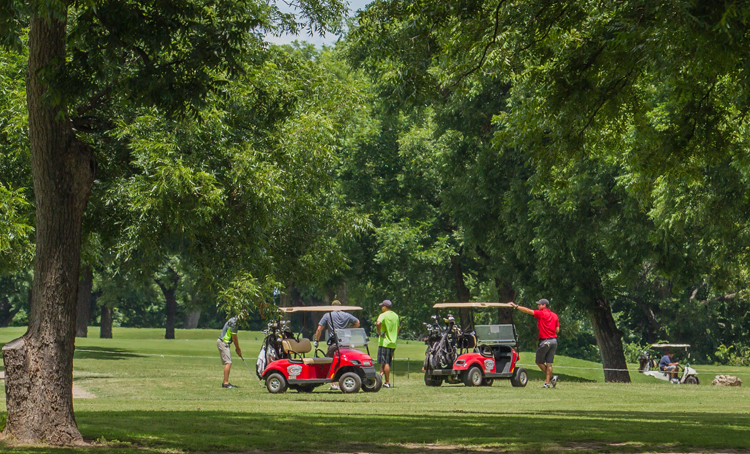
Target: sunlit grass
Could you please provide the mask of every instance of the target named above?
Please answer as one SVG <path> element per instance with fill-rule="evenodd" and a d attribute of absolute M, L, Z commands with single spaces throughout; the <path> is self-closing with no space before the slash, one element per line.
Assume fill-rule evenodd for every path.
<path fill-rule="evenodd" d="M 500 381 L 490 388 L 468 388 L 458 385 L 427 388 L 422 382 L 423 343 L 402 341 L 396 352 L 396 388 L 373 394 L 344 395 L 321 387 L 311 394 L 270 395 L 238 358 L 232 370 L 231 381 L 241 387 L 235 390 L 221 389 L 221 366 L 215 344 L 218 330 L 177 330 L 177 340 L 163 340 L 164 330 L 114 328 L 114 339 L 77 339 L 73 382 L 96 398 L 74 400 L 77 421 L 85 438 L 102 444 L 95 452 L 251 452 L 255 450 L 294 452 L 425 452 L 454 452 L 459 446 L 466 452 L 483 449 L 537 452 L 562 448 L 584 451 L 680 451 L 698 449 L 734 449 L 746 447 L 750 438 L 750 393 L 744 388 L 720 388 L 709 385 L 717 372 L 728 372 L 750 381 L 750 369 L 718 366 L 697 366 L 702 382 L 700 386 L 677 386 L 632 372 L 633 384 L 605 384 L 599 364 L 561 357 L 555 362 L 562 381 L 556 390 L 541 389 L 541 374 L 535 366 L 529 366 L 531 380 L 526 388 L 511 388 L 509 381 Z M 240 342 L 251 369 L 262 338 L 260 333 L 240 332 Z M 0 329 L 0 345 L 24 333 L 22 328 Z M 1 446 L 4 452 L 41 452 L 48 450 Z M 531 365 L 534 355 L 523 352 L 521 362 Z M 4 411 L 4 392 L 0 411 Z"/>

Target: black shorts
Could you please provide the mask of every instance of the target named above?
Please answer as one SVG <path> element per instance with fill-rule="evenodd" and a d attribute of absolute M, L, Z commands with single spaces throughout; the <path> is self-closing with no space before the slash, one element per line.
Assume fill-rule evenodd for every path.
<path fill-rule="evenodd" d="M 553 364 L 554 356 L 558 345 L 556 337 L 551 339 L 544 339 L 540 340 L 536 354 L 536 364 Z"/>
<path fill-rule="evenodd" d="M 396 348 L 391 348 L 380 346 L 379 345 L 378 350 L 377 360 L 378 364 L 386 364 L 391 365 L 393 358 L 393 354 Z"/>

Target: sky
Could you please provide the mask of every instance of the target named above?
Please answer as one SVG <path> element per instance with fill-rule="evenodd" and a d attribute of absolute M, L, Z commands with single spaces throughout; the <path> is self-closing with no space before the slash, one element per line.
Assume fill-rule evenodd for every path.
<path fill-rule="evenodd" d="M 329 45 L 331 46 L 338 40 L 339 36 L 330 34 L 328 34 L 324 37 L 317 35 L 310 36 L 305 32 L 298 35 L 285 35 L 278 37 L 267 35 L 266 37 L 266 41 L 276 44 L 289 44 L 295 40 L 308 42 L 314 44 L 318 47 L 325 45 Z M 357 10 L 362 9 L 373 0 L 349 0 L 349 15 L 353 16 Z M 279 2 L 280 9 L 284 9 L 284 2 Z"/>

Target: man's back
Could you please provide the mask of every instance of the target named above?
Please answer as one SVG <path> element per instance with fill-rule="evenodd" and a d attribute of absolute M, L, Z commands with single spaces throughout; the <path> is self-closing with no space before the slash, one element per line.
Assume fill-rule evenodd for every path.
<path fill-rule="evenodd" d="M 334 311 L 325 313 L 318 324 L 327 328 L 328 334 L 328 338 L 331 338 L 336 329 L 344 329 L 355 324 L 359 321 L 356 317 L 349 313 L 344 311 Z"/>

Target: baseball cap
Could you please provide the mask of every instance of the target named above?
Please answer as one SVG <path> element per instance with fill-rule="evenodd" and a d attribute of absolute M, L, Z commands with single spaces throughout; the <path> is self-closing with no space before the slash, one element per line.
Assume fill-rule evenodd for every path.
<path fill-rule="evenodd" d="M 385 300 L 378 305 L 380 306 L 390 307 L 392 306 L 392 302 L 389 300 L 387 299 Z"/>
<path fill-rule="evenodd" d="M 535 303 L 537 304 L 539 304 L 546 305 L 548 308 L 550 304 L 548 300 L 544 298 L 542 298 Z"/>
<path fill-rule="evenodd" d="M 336 306 L 340 306 L 341 304 L 342 303 L 338 300 L 333 300 L 331 303 L 331 305 Z"/>

